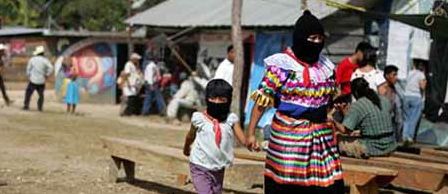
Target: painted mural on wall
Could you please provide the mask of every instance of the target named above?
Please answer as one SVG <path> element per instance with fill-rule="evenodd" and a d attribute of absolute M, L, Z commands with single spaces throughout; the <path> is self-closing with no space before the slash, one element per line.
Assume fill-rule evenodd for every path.
<path fill-rule="evenodd" d="M 116 84 L 115 86 L 117 56 L 116 45 L 107 43 L 94 43 L 96 44 L 89 45 L 79 49 L 70 54 L 61 56 L 56 63 L 56 81 L 55 88 L 59 99 L 63 100 L 65 93 L 65 88 L 68 82 L 68 80 L 64 73 L 64 65 L 72 64 L 78 76 L 77 82 L 78 82 L 80 88 L 81 100 L 82 102 L 103 103 L 115 103 Z"/>

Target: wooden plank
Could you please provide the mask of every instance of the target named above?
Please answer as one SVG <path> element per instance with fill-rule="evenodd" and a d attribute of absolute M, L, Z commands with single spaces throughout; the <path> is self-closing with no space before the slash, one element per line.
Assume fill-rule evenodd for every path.
<path fill-rule="evenodd" d="M 156 169 L 166 169 L 171 173 L 178 175 L 181 174 L 185 174 L 189 172 L 189 161 L 187 157 L 183 156 L 182 150 L 174 148 L 156 145 L 151 145 L 140 141 L 128 140 L 118 138 L 102 137 L 101 139 L 104 145 L 113 156 L 144 164 Z M 262 185 L 264 181 L 263 178 L 264 166 L 263 162 L 252 161 L 248 160 L 236 159 L 231 167 L 226 169 L 224 187 L 238 190 L 251 188 L 255 185 Z"/>
<path fill-rule="evenodd" d="M 393 157 L 373 157 L 368 160 L 384 162 L 396 163 L 402 165 L 410 166 L 414 168 L 416 168 L 420 170 L 429 171 L 439 173 L 448 174 L 448 164 L 444 164 L 428 162 L 414 160 L 410 159 Z"/>
<path fill-rule="evenodd" d="M 364 186 L 354 185 L 350 185 L 350 194 L 378 194 L 379 192 L 378 187 L 374 182 L 371 183 Z"/>
<path fill-rule="evenodd" d="M 431 149 L 426 148 L 422 148 L 420 151 L 420 155 L 424 156 L 425 157 L 432 157 L 446 161 L 448 161 L 448 152 L 446 151 Z"/>
<path fill-rule="evenodd" d="M 413 154 L 402 152 L 395 152 L 391 154 L 391 156 L 401 158 L 410 159 L 419 161 L 424 162 L 431 162 L 444 164 L 448 164 L 448 158 L 445 159 L 437 156 L 429 155 L 425 155 L 421 153 L 419 155 L 417 154 Z"/>
<path fill-rule="evenodd" d="M 366 186 L 370 184 L 378 186 L 378 185 L 383 186 L 390 183 L 398 174 L 398 170 L 393 170 L 371 166 L 351 164 L 342 163 L 345 185 L 351 185 Z M 257 161 L 265 161 L 265 153 L 261 152 L 257 153 L 255 152 L 251 152 L 244 150 L 235 150 L 235 157 Z M 357 190 L 366 188 L 360 188 L 356 187 L 356 191 Z M 373 188 L 376 186 L 369 186 L 369 188 Z"/>
<path fill-rule="evenodd" d="M 343 157 L 342 158 L 343 164 L 356 164 L 361 165 L 383 167 L 385 168 L 398 170 L 398 175 L 392 182 L 393 185 L 400 187 L 412 189 L 422 191 L 427 191 L 432 192 L 437 191 L 440 189 L 445 178 L 446 170 L 447 165 L 434 163 L 424 162 L 415 161 L 407 159 L 390 157 L 372 158 L 365 160 Z"/>

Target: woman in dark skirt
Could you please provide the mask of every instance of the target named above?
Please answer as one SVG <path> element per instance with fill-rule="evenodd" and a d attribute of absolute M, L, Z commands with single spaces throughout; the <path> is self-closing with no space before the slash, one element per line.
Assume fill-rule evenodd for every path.
<path fill-rule="evenodd" d="M 265 194 L 302 193 L 344 194 L 344 188 L 340 158 L 331 122 L 327 122 L 327 113 L 329 102 L 336 91 L 335 82 L 333 78 L 334 65 L 331 61 L 320 54 L 324 45 L 324 30 L 319 20 L 307 10 L 296 22 L 293 37 L 293 46 L 282 53 L 275 54 L 265 59 L 266 73 L 258 89 L 250 96 L 255 102 L 249 126 L 248 145 L 250 149 L 257 147 L 255 136 L 255 128 L 266 107 L 274 106 L 277 110 L 272 121 L 271 132 L 267 154 L 265 172 Z"/>

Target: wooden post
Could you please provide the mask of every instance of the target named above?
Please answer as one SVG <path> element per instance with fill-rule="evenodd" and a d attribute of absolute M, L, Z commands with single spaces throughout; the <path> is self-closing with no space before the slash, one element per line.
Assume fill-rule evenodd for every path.
<path fill-rule="evenodd" d="M 232 84 L 234 89 L 233 92 L 231 111 L 235 113 L 240 117 L 241 109 L 241 90 L 243 75 L 244 62 L 243 43 L 242 37 L 241 20 L 242 0 L 233 0 L 232 5 L 232 41 L 234 48 L 236 57 L 235 55 L 233 78 L 233 82 Z"/>
<path fill-rule="evenodd" d="M 135 179 L 135 162 L 133 161 L 127 160 L 123 160 L 123 164 L 126 176 L 126 181 L 129 183 L 133 183 Z"/>
<path fill-rule="evenodd" d="M 307 0 L 301 0 L 301 9 L 304 10 L 308 9 L 308 7 Z"/>
<path fill-rule="evenodd" d="M 109 181 L 113 183 L 117 182 L 118 176 L 119 171 L 121 168 L 122 161 L 118 158 L 113 156 L 111 156 L 111 160 L 109 162 L 109 178 L 108 176 Z"/>
<path fill-rule="evenodd" d="M 132 24 L 129 24 L 127 27 L 127 36 L 128 52 L 128 57 L 130 57 L 130 56 L 133 52 L 132 35 Z M 128 0 L 127 13 L 128 18 L 130 18 L 132 14 L 131 8 L 132 6 L 133 0 Z"/>

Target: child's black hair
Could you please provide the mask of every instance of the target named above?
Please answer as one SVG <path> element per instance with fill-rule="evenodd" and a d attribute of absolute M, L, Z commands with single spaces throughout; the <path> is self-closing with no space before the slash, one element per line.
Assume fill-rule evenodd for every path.
<path fill-rule="evenodd" d="M 233 90 L 232 86 L 226 81 L 222 79 L 212 79 L 207 85 L 205 91 L 205 95 L 207 100 L 209 99 L 207 98 L 222 97 L 226 97 L 228 100 L 230 102 L 232 98 L 232 94 Z"/>

